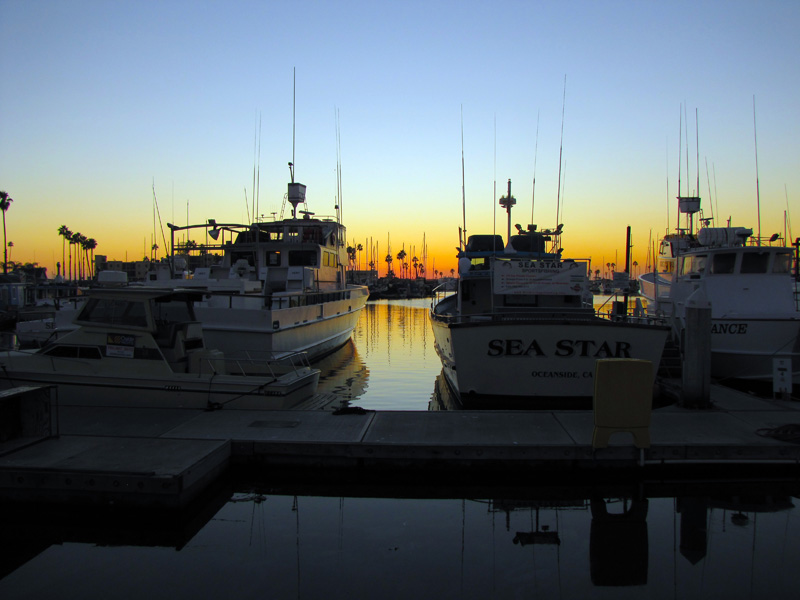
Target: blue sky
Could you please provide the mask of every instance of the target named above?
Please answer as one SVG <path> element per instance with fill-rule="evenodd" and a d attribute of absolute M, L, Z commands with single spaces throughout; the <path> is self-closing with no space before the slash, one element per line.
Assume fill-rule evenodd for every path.
<path fill-rule="evenodd" d="M 339 122 L 344 219 L 352 240 L 379 242 L 384 255 L 389 237 L 395 254 L 403 244 L 421 249 L 423 236 L 441 266 L 451 259 L 462 219 L 462 120 L 468 231 L 476 233 L 505 228 L 505 214 L 493 210 L 510 177 L 518 203 L 513 222 L 529 222 L 535 173 L 535 221 L 546 227 L 555 225 L 560 152 L 565 253 L 602 259 L 624 248 L 625 227 L 632 225 L 636 252 L 645 253 L 649 239 L 673 227 L 680 151 L 683 184 L 694 190 L 698 176 L 707 215 L 712 206 L 736 225 L 757 226 L 754 109 L 755 97 L 762 228 L 764 235 L 783 229 L 784 211 L 794 209 L 800 188 L 800 60 L 800 2 L 178 2 L 0 0 L 0 74 L 5 88 L 0 106 L 0 186 L 15 199 L 6 216 L 13 260 L 39 262 L 54 271 L 62 249 L 56 229 L 63 224 L 98 240 L 97 252 L 113 258 L 140 258 L 153 240 L 153 186 L 164 223 L 206 220 L 246 221 L 252 205 L 254 165 L 259 164 L 258 214 L 279 213 L 294 151 L 297 180 L 307 184 L 309 209 L 323 215 L 333 214 L 336 200 L 337 114 Z M 293 150 L 293 75 L 296 71 L 296 142 Z M 689 118 L 678 145 L 682 104 Z M 686 175 L 687 130 L 690 172 Z M 163 247 L 159 226 L 155 240 Z"/>

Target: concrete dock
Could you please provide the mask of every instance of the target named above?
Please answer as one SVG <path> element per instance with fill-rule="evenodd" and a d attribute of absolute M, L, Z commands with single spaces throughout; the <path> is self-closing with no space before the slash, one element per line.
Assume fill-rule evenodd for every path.
<path fill-rule="evenodd" d="M 343 469 L 362 473 L 394 471 L 435 473 L 525 469 L 605 477 L 621 473 L 654 474 L 669 468 L 675 473 L 714 477 L 717 471 L 776 470 L 790 480 L 800 479 L 800 402 L 762 399 L 714 384 L 711 390 L 712 409 L 692 410 L 673 405 L 652 410 L 649 448 L 636 448 L 630 432 L 613 433 L 607 448 L 593 448 L 594 415 L 592 411 L 367 411 L 355 409 L 335 411 L 339 403 L 318 397 L 303 410 L 281 411 L 60 407 L 54 401 L 45 425 L 0 436 L 0 500 L 169 507 L 183 507 L 232 467 L 257 471 L 288 467 L 300 473 L 305 469 Z M 17 393 L 15 398 L 39 394 L 37 412 L 41 418 L 42 394 L 53 394 L 53 390 L 37 389 Z"/>

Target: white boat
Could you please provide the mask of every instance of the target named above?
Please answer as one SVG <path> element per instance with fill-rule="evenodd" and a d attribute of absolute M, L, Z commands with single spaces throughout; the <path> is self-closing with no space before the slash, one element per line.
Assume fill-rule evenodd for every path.
<path fill-rule="evenodd" d="M 76 329 L 34 352 L 10 351 L 0 353 L 0 385 L 7 387 L 31 385 L 56 385 L 60 405 L 118 406 L 180 408 L 209 408 L 288 409 L 309 398 L 315 393 L 320 373 L 309 365 L 306 357 L 299 353 L 276 360 L 230 360 L 220 351 L 206 347 L 201 326 L 193 314 L 193 302 L 200 294 L 172 290 L 120 288 L 91 290 L 86 303 L 75 320 Z"/>
<path fill-rule="evenodd" d="M 346 249 L 346 229 L 337 217 L 318 217 L 306 210 L 298 211 L 298 206 L 305 203 L 305 185 L 292 181 L 288 186 L 287 200 L 292 205 L 290 218 L 247 224 L 217 223 L 212 219 L 201 225 L 179 227 L 171 224 L 172 258 L 159 273 L 154 273 L 147 284 L 158 286 L 169 284 L 181 288 L 203 290 L 204 298 L 195 308 L 209 346 L 237 356 L 250 352 L 268 352 L 273 354 L 305 352 L 312 363 L 347 343 L 370 293 L 366 286 L 347 284 L 345 274 L 348 257 Z M 176 232 L 201 228 L 214 240 L 222 239 L 219 244 L 188 247 L 186 243 L 182 251 L 223 252 L 221 264 L 195 269 L 191 278 L 174 279 L 178 274 L 168 271 L 180 249 L 175 247 Z"/>
<path fill-rule="evenodd" d="M 640 276 L 642 292 L 646 297 L 648 314 L 668 317 L 677 340 L 686 326 L 686 305 L 690 296 L 699 289 L 711 306 L 711 377 L 719 381 L 748 380 L 772 382 L 776 368 L 787 368 L 794 384 L 800 384 L 800 316 L 794 266 L 796 259 L 796 249 L 782 245 L 769 245 L 779 240 L 777 234 L 767 239 L 753 238 L 753 229 L 742 227 L 709 227 L 709 219 L 701 219 L 702 226 L 696 234 L 690 219 L 685 228 L 667 236 L 661 241 L 655 271 Z M 678 197 L 681 213 L 688 214 L 688 219 L 700 209 L 700 197 Z M 785 365 L 776 364 L 776 360 L 787 361 Z"/>
<path fill-rule="evenodd" d="M 557 242 L 561 229 L 538 231 L 533 224 L 525 232 L 517 225 L 517 235 L 510 235 L 507 247 L 500 235 L 472 235 L 459 253 L 459 275 L 457 292 L 433 303 L 430 312 L 436 350 L 442 360 L 445 378 L 465 404 L 489 405 L 516 400 L 515 404 L 528 407 L 586 405 L 593 395 L 595 363 L 600 358 L 631 358 L 652 361 L 656 373 L 669 331 L 669 327 L 633 317 L 621 316 L 615 319 L 597 313 L 593 307 L 586 261 L 564 259 L 559 251 L 546 251 L 547 242 Z"/>

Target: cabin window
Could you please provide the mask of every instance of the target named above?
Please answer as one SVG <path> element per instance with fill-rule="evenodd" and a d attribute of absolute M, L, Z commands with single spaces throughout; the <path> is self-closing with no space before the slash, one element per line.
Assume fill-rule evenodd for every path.
<path fill-rule="evenodd" d="M 147 327 L 147 319 L 143 302 L 129 302 L 122 300 L 91 298 L 77 319 L 91 323 L 140 327 Z"/>
<path fill-rule="evenodd" d="M 287 241 L 292 242 L 298 242 L 300 238 L 298 237 L 300 236 L 298 228 L 292 227 L 287 230 Z"/>
<path fill-rule="evenodd" d="M 712 274 L 733 274 L 736 260 L 736 253 L 720 253 L 714 255 L 711 270 Z"/>
<path fill-rule="evenodd" d="M 770 253 L 768 252 L 747 252 L 742 255 L 741 273 L 767 273 Z"/>
<path fill-rule="evenodd" d="M 485 270 L 489 268 L 487 262 L 486 264 L 486 259 L 481 257 L 482 258 L 471 258 L 470 261 L 471 265 L 469 270 Z"/>
<path fill-rule="evenodd" d="M 276 267 L 281 265 L 281 255 L 280 251 L 270 251 L 266 253 L 266 265 L 270 267 Z"/>
<path fill-rule="evenodd" d="M 290 251 L 288 255 L 289 261 L 289 266 L 317 266 L 317 254 L 316 250 L 299 250 L 295 251 Z"/>
<path fill-rule="evenodd" d="M 336 254 L 331 252 L 323 251 L 323 265 L 329 267 L 337 267 Z"/>
<path fill-rule="evenodd" d="M 791 253 L 776 253 L 773 268 L 773 273 L 789 273 L 791 269 L 792 257 Z"/>
<path fill-rule="evenodd" d="M 694 255 L 682 257 L 682 267 L 680 273 L 683 275 L 698 275 L 704 273 L 706 268 L 707 256 L 705 255 Z"/>

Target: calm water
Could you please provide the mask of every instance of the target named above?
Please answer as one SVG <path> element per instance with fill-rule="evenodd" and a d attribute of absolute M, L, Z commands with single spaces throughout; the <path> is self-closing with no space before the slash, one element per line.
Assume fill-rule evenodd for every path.
<path fill-rule="evenodd" d="M 35 507 L 4 507 L 0 519 L 0 598 L 178 598 L 348 598 L 726 598 L 797 598 L 800 594 L 800 528 L 796 484 L 770 481 L 666 484 L 655 481 L 607 484 L 544 480 L 527 474 L 513 480 L 460 478 L 359 480 L 324 472 L 302 477 L 284 471 L 234 476 L 179 515 L 91 510 L 45 510 Z M 368 305 L 351 344 L 324 362 L 321 390 L 337 393 L 353 405 L 382 410 L 428 410 L 442 407 L 441 371 L 426 313 L 428 301 L 386 301 Z"/>

